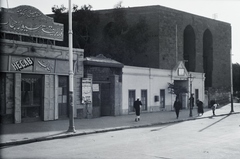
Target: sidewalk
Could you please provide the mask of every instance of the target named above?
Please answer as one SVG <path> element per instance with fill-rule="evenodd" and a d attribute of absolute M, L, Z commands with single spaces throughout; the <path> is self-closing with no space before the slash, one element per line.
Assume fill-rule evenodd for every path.
<path fill-rule="evenodd" d="M 179 119 L 177 119 L 174 111 L 159 112 L 149 113 L 141 113 L 141 121 L 137 122 L 134 121 L 135 115 L 127 115 L 112 117 L 114 116 L 96 118 L 92 119 L 74 119 L 74 125 L 77 133 L 70 133 L 66 132 L 68 129 L 69 124 L 69 120 L 61 120 L 41 122 L 37 122 L 16 124 L 11 124 L 1 125 L 1 140 L 0 147 L 14 145 L 22 144 L 41 141 L 61 138 L 73 136 L 84 135 L 103 132 L 134 128 L 143 127 L 154 125 L 163 124 L 173 123 L 185 121 L 212 117 L 212 113 L 211 109 L 206 108 L 203 116 L 199 117 L 197 115 L 197 110 L 195 107 L 192 112 L 193 117 L 189 117 L 189 109 L 180 111 Z M 228 104 L 216 110 L 216 116 L 221 116 L 229 114 L 232 106 Z M 240 103 L 234 103 L 234 111 L 232 114 L 240 113 Z"/>

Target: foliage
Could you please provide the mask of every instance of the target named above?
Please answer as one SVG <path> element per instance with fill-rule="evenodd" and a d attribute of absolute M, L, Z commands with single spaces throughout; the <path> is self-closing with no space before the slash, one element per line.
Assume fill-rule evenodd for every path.
<path fill-rule="evenodd" d="M 84 5 L 79 9 L 77 5 L 73 5 L 73 11 L 72 15 L 73 21 L 72 25 L 73 35 L 73 47 L 76 48 L 80 48 L 88 50 L 86 48 L 90 43 L 91 39 L 91 35 L 94 31 L 94 27 L 98 24 L 99 20 L 98 15 L 95 13 L 91 11 L 92 7 L 91 5 Z M 56 22 L 64 24 L 64 41 L 62 42 L 58 42 L 55 44 L 63 46 L 68 46 L 68 32 L 69 28 L 68 19 L 68 15 L 65 11 L 66 9 L 63 5 L 59 7 L 55 5 L 52 9 L 52 10 L 54 14 L 54 19 Z"/>
<path fill-rule="evenodd" d="M 142 54 L 146 49 L 146 45 L 143 45 L 148 42 L 148 25 L 145 19 L 146 18 L 141 17 L 134 22 L 130 23 L 132 24 L 130 25 L 127 20 L 126 17 L 125 9 L 121 7 L 117 6 L 112 12 L 110 19 L 112 19 L 105 27 L 103 32 L 104 36 L 103 45 L 99 47 L 101 47 L 101 52 L 104 52 L 106 56 L 107 56 L 114 59 L 127 65 L 133 64 L 137 61 L 134 61 L 134 57 L 139 54 Z"/>
<path fill-rule="evenodd" d="M 130 24 L 127 20 L 125 10 L 122 6 L 121 0 L 115 7 L 112 12 L 107 14 L 110 22 L 104 26 L 103 30 L 96 29 L 99 23 L 99 12 L 92 12 L 92 5 L 84 5 L 79 9 L 77 5 L 73 5 L 73 48 L 80 48 L 84 49 L 84 55 L 87 56 L 96 55 L 101 53 L 115 60 L 123 63 L 127 65 L 132 64 L 136 62 L 134 57 L 145 52 L 147 45 L 145 45 L 148 41 L 148 25 L 146 21 L 143 17 L 137 18 Z M 59 7 L 55 5 L 52 9 L 53 13 L 54 21 L 64 24 L 64 42 L 56 42 L 56 46 L 57 45 L 68 47 L 68 15 L 64 6 Z M 97 42 L 98 37 L 103 37 L 98 41 Z"/>
<path fill-rule="evenodd" d="M 178 96 L 182 93 L 188 93 L 187 88 L 186 88 L 182 86 L 170 83 L 168 83 L 168 85 L 169 93 L 174 94 L 177 96 L 175 97 L 180 97 Z"/>
<path fill-rule="evenodd" d="M 61 7 L 59 7 L 56 5 L 55 4 L 52 8 L 52 12 L 59 15 L 60 14 L 64 13 L 66 11 L 66 7 L 65 9 L 64 5 L 61 5 Z"/>

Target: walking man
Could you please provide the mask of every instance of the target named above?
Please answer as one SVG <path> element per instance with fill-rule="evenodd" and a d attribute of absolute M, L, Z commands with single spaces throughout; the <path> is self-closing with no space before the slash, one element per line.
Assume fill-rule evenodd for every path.
<path fill-rule="evenodd" d="M 198 108 L 198 116 L 204 115 L 202 114 L 204 113 L 203 106 L 203 102 L 198 99 L 197 99 L 196 103 Z"/>
<path fill-rule="evenodd" d="M 177 120 L 179 116 L 179 112 L 182 106 L 181 103 L 177 97 L 174 103 L 174 105 L 176 116 Z"/>
<path fill-rule="evenodd" d="M 134 100 L 134 106 L 136 114 L 136 115 L 135 121 L 137 121 L 135 122 L 140 121 L 140 112 L 142 103 L 141 102 L 139 99 L 139 96 L 135 102 Z"/>

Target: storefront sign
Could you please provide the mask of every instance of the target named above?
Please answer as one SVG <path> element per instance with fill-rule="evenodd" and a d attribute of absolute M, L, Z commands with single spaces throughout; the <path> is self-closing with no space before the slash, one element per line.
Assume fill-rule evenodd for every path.
<path fill-rule="evenodd" d="M 32 59 L 28 57 L 26 58 L 21 60 L 15 61 L 17 62 L 12 63 L 13 68 L 17 71 L 19 71 L 23 69 L 33 65 L 34 63 Z"/>
<path fill-rule="evenodd" d="M 99 92 L 99 84 L 93 84 L 93 92 Z"/>

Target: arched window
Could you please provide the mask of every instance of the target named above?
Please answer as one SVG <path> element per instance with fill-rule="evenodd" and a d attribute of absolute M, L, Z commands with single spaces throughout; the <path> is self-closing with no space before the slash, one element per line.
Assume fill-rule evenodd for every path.
<path fill-rule="evenodd" d="M 205 80 L 205 86 L 206 88 L 211 87 L 212 87 L 212 79 L 213 63 L 213 40 L 212 35 L 209 29 L 205 30 L 205 31 L 203 35 L 203 68 L 205 75 L 206 79 Z"/>
<path fill-rule="evenodd" d="M 191 25 L 189 25 L 185 28 L 184 33 L 184 48 L 183 46 L 184 52 L 183 57 L 185 61 L 185 66 L 188 71 L 192 71 L 193 73 L 195 70 L 196 56 L 196 52 L 195 43 L 196 45 L 195 38 L 195 34 L 193 29 Z"/>

